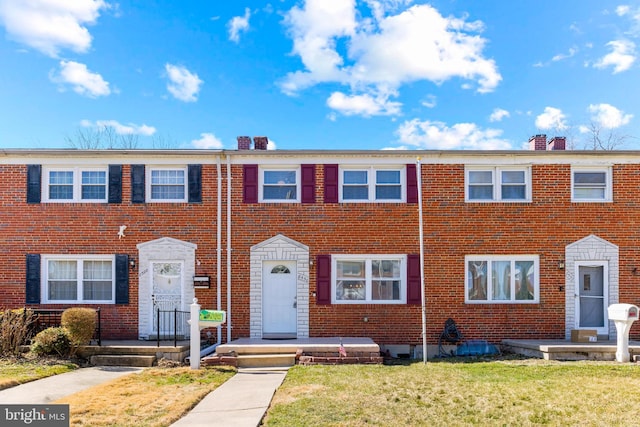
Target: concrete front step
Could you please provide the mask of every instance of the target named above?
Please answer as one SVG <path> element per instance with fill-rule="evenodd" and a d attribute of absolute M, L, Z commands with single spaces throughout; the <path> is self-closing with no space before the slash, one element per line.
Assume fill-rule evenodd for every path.
<path fill-rule="evenodd" d="M 119 366 L 142 367 L 152 367 L 156 361 L 156 356 L 146 355 L 94 355 L 90 357 L 90 365 L 99 366 Z"/>
<path fill-rule="evenodd" d="M 289 354 L 267 354 L 237 355 L 238 366 L 242 368 L 257 368 L 280 367 L 290 367 L 295 365 L 296 354 Z"/>

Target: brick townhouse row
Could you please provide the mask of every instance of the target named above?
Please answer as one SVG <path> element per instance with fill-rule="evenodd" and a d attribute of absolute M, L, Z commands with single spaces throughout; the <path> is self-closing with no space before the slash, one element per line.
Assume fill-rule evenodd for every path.
<path fill-rule="evenodd" d="M 225 309 L 229 318 L 219 337 L 224 342 L 241 337 L 265 338 L 363 336 L 382 344 L 419 344 L 422 340 L 421 318 L 424 293 L 428 342 L 434 345 L 447 318 L 453 318 L 466 337 L 498 342 L 506 338 L 551 339 L 569 338 L 572 329 L 589 328 L 613 339 L 615 330 L 605 307 L 618 302 L 640 304 L 640 151 L 566 151 L 564 138 L 531 137 L 531 150 L 495 151 L 317 150 L 266 150 L 266 138 L 238 138 L 238 150 L 3 150 L 0 155 L 1 243 L 0 308 L 22 307 L 59 308 L 78 306 L 100 307 L 104 338 L 149 339 L 159 334 L 155 310 L 186 310 L 195 296 L 204 307 Z"/>

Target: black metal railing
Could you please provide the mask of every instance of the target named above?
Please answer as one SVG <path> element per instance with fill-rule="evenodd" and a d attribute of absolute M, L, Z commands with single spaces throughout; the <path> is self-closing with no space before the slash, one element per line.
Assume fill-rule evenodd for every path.
<path fill-rule="evenodd" d="M 48 328 L 61 326 L 61 322 L 62 314 L 66 309 L 37 309 L 25 308 L 24 314 L 26 318 L 27 311 L 33 313 L 34 319 L 29 328 L 28 340 L 30 340 L 40 332 Z M 100 308 L 95 309 L 97 316 L 96 328 L 92 340 L 96 342 L 98 346 L 101 346 L 101 315 Z"/>
<path fill-rule="evenodd" d="M 165 311 L 157 309 L 155 323 L 157 334 L 157 345 L 159 348 L 161 340 L 173 340 L 175 348 L 177 344 L 178 339 L 186 339 L 189 335 L 189 325 L 187 321 L 190 315 L 190 312 L 177 310 L 177 309 Z"/>

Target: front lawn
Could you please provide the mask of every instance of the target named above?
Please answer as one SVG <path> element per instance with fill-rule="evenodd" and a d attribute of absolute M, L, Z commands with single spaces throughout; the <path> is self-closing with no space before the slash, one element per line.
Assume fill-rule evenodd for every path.
<path fill-rule="evenodd" d="M 78 368 L 76 364 L 69 362 L 57 360 L 53 360 L 49 361 L 41 359 L 9 358 L 0 358 L 0 390 L 35 380 L 71 371 Z"/>
<path fill-rule="evenodd" d="M 391 366 L 340 365 L 336 366 L 296 366 L 290 370 L 283 384 L 276 393 L 264 423 L 268 426 L 301 426 L 312 425 L 335 426 L 390 425 L 445 425 L 449 426 L 474 425 L 638 425 L 638 409 L 640 405 L 640 365 L 609 362 L 560 362 L 513 358 L 509 360 L 452 359 L 430 362 L 426 365 L 420 362 Z"/>

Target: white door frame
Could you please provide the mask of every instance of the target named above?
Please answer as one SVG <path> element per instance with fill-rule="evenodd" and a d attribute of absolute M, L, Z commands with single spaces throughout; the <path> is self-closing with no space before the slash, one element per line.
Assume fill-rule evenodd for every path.
<path fill-rule="evenodd" d="M 575 319 L 575 329 L 596 329 L 599 335 L 608 335 L 609 332 L 608 323 L 609 325 L 607 308 L 609 304 L 609 262 L 604 260 L 593 260 L 589 261 L 575 261 L 575 308 L 576 312 Z M 579 287 L 580 279 L 579 275 L 580 267 L 603 267 L 603 327 L 580 327 L 580 292 Z"/>

